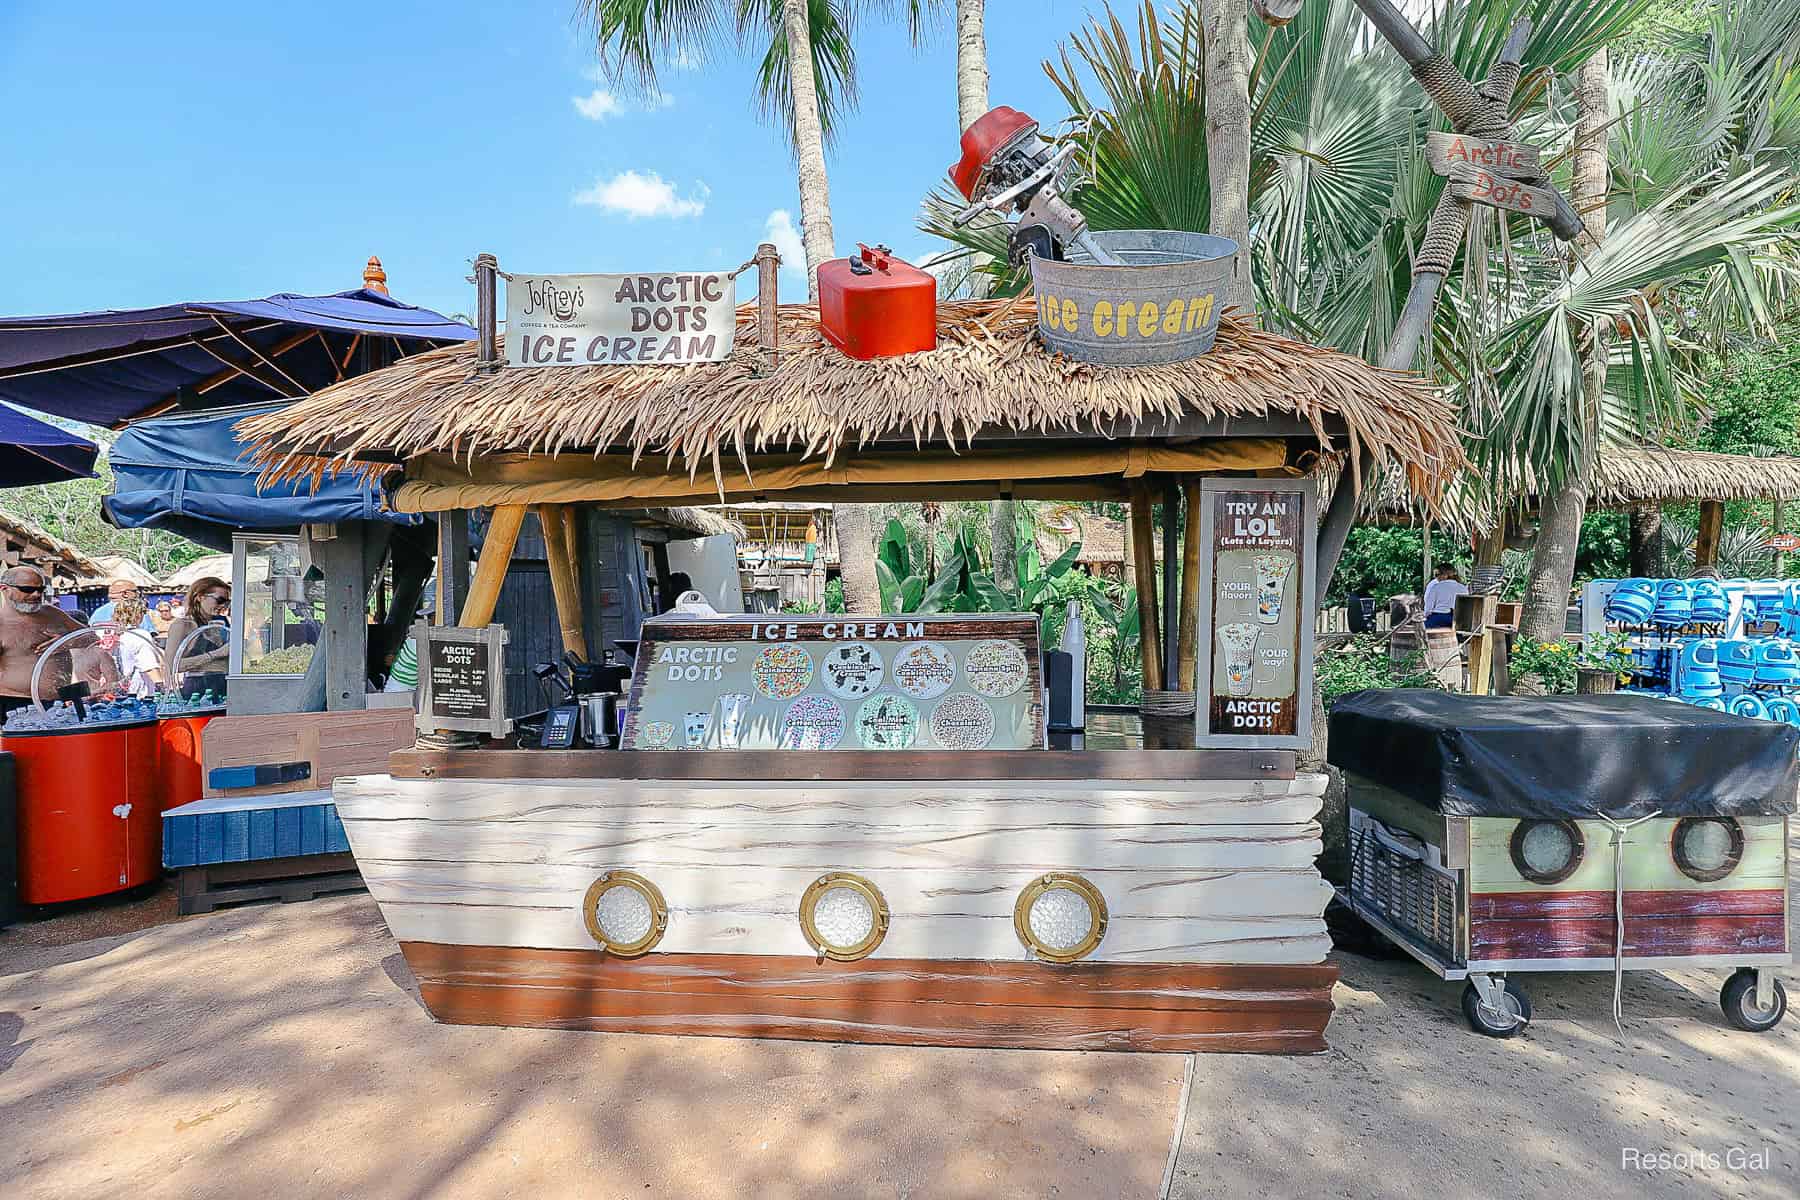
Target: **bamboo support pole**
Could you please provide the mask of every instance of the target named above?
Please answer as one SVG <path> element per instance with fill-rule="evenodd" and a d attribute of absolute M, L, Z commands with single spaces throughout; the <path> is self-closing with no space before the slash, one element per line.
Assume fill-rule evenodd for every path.
<path fill-rule="evenodd" d="M 464 628 L 484 628 L 491 622 L 526 511 L 524 505 L 507 505 L 494 508 L 459 623 Z"/>
<path fill-rule="evenodd" d="M 1191 477 L 1182 483 L 1186 510 L 1178 648 L 1178 691 L 1189 692 L 1196 691 L 1197 663 L 1198 614 L 1201 566 L 1201 487 L 1198 478 Z"/>
<path fill-rule="evenodd" d="M 535 508 L 543 534 L 551 583 L 564 650 L 586 661 L 588 656 L 583 628 L 580 591 L 572 547 L 571 524 L 566 518 L 573 512 L 567 505 L 540 505 Z"/>
<path fill-rule="evenodd" d="M 1155 567 L 1154 539 L 1156 532 L 1152 519 L 1151 499 L 1147 490 L 1140 488 L 1133 492 L 1131 500 L 1132 547 L 1140 620 L 1140 644 L 1144 690 L 1163 691 L 1162 652 Z"/>
<path fill-rule="evenodd" d="M 1772 518 L 1773 532 L 1777 535 L 1785 534 L 1784 505 L 1783 500 L 1778 497 L 1772 500 Z M 1776 578 L 1785 578 L 1785 553 L 1777 548 L 1774 557 L 1774 570 Z"/>

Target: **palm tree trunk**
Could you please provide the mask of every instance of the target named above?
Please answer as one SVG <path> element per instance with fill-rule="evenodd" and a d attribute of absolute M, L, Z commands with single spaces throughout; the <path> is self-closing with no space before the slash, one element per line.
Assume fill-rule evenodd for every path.
<path fill-rule="evenodd" d="M 1210 233 L 1234 239 L 1238 247 L 1227 303 L 1247 313 L 1254 309 L 1251 275 L 1248 200 L 1250 165 L 1249 44 L 1247 34 L 1247 0 L 1202 0 L 1201 11 L 1205 40 L 1204 70 L 1208 169 L 1210 184 Z"/>
<path fill-rule="evenodd" d="M 965 130 L 989 108 L 988 87 L 989 76 L 984 25 L 984 0 L 956 0 L 957 49 L 957 88 L 960 129 Z"/>
<path fill-rule="evenodd" d="M 1663 541 L 1661 505 L 1656 502 L 1645 502 L 1632 505 L 1630 512 L 1630 572 L 1634 577 L 1656 578 L 1663 575 Z"/>
<path fill-rule="evenodd" d="M 1010 594 L 1017 593 L 1017 527 L 1014 501 L 1000 500 L 993 503 L 990 513 L 991 573 L 994 582 L 1004 591 Z"/>
<path fill-rule="evenodd" d="M 1559 640 L 1563 634 L 1587 494 L 1585 462 L 1582 470 L 1569 472 L 1564 485 L 1542 496 L 1539 534 L 1531 565 L 1521 623 L 1521 635 L 1539 641 Z M 1608 183 L 1608 63 L 1605 49 L 1594 52 L 1576 77 L 1577 121 L 1572 177 L 1572 203 L 1584 226 L 1577 244 L 1582 252 L 1596 248 L 1605 236 Z M 1595 426 L 1606 375 L 1605 346 L 1597 323 L 1575 330 L 1581 349 L 1584 380 L 1582 403 L 1589 415 L 1589 429 Z"/>
<path fill-rule="evenodd" d="M 816 273 L 821 264 L 835 256 L 827 172 L 813 61 L 811 54 L 811 32 L 806 0 L 783 0 L 783 17 L 788 53 L 788 71 L 793 102 L 795 147 L 809 300 L 817 299 Z"/>
<path fill-rule="evenodd" d="M 846 611 L 855 614 L 876 614 L 882 609 L 875 565 L 875 536 L 873 520 L 874 506 L 863 504 L 842 504 L 833 507 L 841 577 L 843 583 Z"/>

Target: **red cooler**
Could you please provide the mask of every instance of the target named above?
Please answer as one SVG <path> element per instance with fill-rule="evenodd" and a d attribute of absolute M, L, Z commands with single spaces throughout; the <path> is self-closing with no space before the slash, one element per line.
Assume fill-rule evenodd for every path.
<path fill-rule="evenodd" d="M 150 720 L 5 735 L 0 746 L 13 754 L 17 773 L 20 901 L 29 904 L 57 903 L 113 893 L 156 880 L 161 874 L 161 808 L 158 798 L 158 722 Z"/>
<path fill-rule="evenodd" d="M 203 798 L 202 731 L 218 712 L 192 715 L 164 716 L 157 721 L 158 751 L 159 807 L 162 812 Z"/>

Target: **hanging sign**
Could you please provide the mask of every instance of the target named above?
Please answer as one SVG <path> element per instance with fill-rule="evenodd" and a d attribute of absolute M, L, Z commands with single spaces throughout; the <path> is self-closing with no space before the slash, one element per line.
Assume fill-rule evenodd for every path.
<path fill-rule="evenodd" d="M 1202 481 L 1201 544 L 1209 562 L 1201 577 L 1212 581 L 1200 595 L 1196 743 L 1200 747 L 1302 748 L 1310 746 L 1314 643 L 1316 502 L 1308 481 L 1208 479 Z"/>
<path fill-rule="evenodd" d="M 503 654 L 509 636 L 504 626 L 470 628 L 423 625 L 415 625 L 411 632 L 417 648 L 419 664 L 417 726 L 422 733 L 440 730 L 484 733 L 496 737 L 504 736 L 512 725 L 507 717 Z"/>
<path fill-rule="evenodd" d="M 506 348 L 508 367 L 599 365 L 675 365 L 725 360 L 731 352 L 735 336 L 736 280 L 729 272 L 689 273 L 554 275 L 513 275 L 508 278 Z"/>
<path fill-rule="evenodd" d="M 1501 177 L 1520 179 L 1540 179 L 1543 175 L 1536 147 L 1529 145 L 1431 130 L 1426 139 L 1426 157 L 1431 170 L 1437 175 L 1450 178 L 1473 177 L 1474 171 L 1485 171 Z"/>
<path fill-rule="evenodd" d="M 1764 544 L 1770 549 L 1783 552 L 1791 552 L 1800 549 L 1800 534 L 1786 533 L 1778 533 L 1770 536 Z"/>

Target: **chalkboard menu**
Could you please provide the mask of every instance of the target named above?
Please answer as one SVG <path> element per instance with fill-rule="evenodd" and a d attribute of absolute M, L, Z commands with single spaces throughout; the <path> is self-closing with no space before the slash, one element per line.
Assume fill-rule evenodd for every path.
<path fill-rule="evenodd" d="M 686 751 L 729 749 L 832 751 L 1027 749 L 1045 746 L 1038 621 L 1033 614 L 891 615 L 799 618 L 782 614 L 692 617 L 669 614 L 644 624 L 620 740 L 624 749 Z"/>
<path fill-rule="evenodd" d="M 1209 479 L 1202 481 L 1201 542 L 1206 568 L 1200 601 L 1196 744 L 1203 747 L 1303 748 L 1310 745 L 1314 646 L 1316 501 L 1309 481 Z"/>
<path fill-rule="evenodd" d="M 503 653 L 508 633 L 501 625 L 476 628 L 419 625 L 413 628 L 420 666 L 417 724 L 421 731 L 441 730 L 488 733 L 492 736 L 503 736 L 511 727 L 505 713 Z"/>

